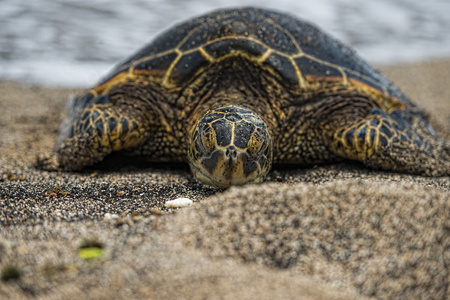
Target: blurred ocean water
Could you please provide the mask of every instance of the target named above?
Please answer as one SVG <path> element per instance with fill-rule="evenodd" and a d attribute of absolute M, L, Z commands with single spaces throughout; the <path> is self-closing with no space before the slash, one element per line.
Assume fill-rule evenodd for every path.
<path fill-rule="evenodd" d="M 274 1 L 262 0 L 255 1 L 237 0 L 95 0 L 0 0 L 0 78 L 12 79 L 54 86 L 89 87 L 102 77 L 116 64 L 139 49 L 157 35 L 174 24 L 218 8 L 242 6 L 259 6 L 289 13 L 311 22 L 352 47 L 364 58 L 373 64 L 383 64 L 423 60 L 450 56 L 450 0 L 365 0 L 278 0 Z"/>

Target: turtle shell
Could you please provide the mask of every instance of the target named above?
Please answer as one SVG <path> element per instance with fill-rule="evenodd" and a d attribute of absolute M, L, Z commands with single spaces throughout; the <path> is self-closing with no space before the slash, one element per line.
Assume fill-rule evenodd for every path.
<path fill-rule="evenodd" d="M 354 85 L 380 93 L 389 98 L 395 98 L 407 104 L 412 105 L 406 97 L 380 73 L 357 56 L 353 50 L 311 25 L 286 14 L 251 7 L 249 8 L 218 10 L 177 25 L 165 32 L 120 65 L 96 87 L 96 91 L 101 93 L 120 81 L 140 79 L 160 84 L 168 89 L 182 88 L 206 69 L 225 59 L 237 56 L 244 57 L 277 76 L 282 84 L 293 90 L 303 90 L 314 89 L 324 84 L 343 85 Z"/>

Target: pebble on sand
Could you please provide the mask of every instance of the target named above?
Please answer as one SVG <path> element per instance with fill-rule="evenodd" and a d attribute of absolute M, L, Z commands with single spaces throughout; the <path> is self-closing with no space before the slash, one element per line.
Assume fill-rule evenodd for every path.
<path fill-rule="evenodd" d="M 186 207 L 192 205 L 193 201 L 187 198 L 178 198 L 173 200 L 165 202 L 165 207 L 170 208 L 177 208 Z"/>
<path fill-rule="evenodd" d="M 117 214 L 105 213 L 104 218 L 106 220 L 111 220 L 118 219 L 119 217 L 119 215 Z"/>

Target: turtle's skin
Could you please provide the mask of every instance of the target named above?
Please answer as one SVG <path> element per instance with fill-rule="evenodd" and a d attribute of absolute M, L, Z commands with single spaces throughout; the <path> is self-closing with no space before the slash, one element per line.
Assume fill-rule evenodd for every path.
<path fill-rule="evenodd" d="M 449 175 L 450 147 L 449 142 L 437 136 L 419 109 L 397 88 L 390 81 L 361 59 L 350 49 L 313 26 L 288 15 L 256 8 L 217 10 L 178 25 L 164 33 L 119 66 L 105 79 L 97 85 L 74 99 L 70 117 L 63 122 L 56 145 L 60 166 L 67 170 L 77 170 L 100 161 L 114 151 L 125 151 L 131 154 L 142 155 L 153 161 L 177 161 L 188 162 L 195 177 L 208 184 L 219 187 L 263 181 L 273 162 L 308 165 L 345 159 L 356 160 L 373 168 L 434 176 Z"/>

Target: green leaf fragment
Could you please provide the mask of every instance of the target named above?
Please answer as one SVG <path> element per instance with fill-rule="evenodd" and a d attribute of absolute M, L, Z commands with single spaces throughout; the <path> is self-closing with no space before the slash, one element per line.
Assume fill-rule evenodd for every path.
<path fill-rule="evenodd" d="M 89 248 L 83 248 L 79 249 L 78 254 L 81 259 L 85 260 L 89 260 L 99 258 L 103 256 L 104 254 L 104 250 L 100 248 L 96 247 L 91 247 Z"/>

